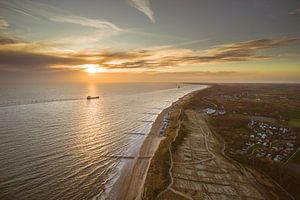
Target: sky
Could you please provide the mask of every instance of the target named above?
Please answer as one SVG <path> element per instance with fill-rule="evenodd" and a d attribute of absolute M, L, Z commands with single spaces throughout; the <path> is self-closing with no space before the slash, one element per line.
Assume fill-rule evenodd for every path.
<path fill-rule="evenodd" d="M 281 82 L 300 82 L 300 0 L 142 0 L 0 0 L 0 83 L 47 82 L 86 82 L 90 81 L 103 82 Z"/>

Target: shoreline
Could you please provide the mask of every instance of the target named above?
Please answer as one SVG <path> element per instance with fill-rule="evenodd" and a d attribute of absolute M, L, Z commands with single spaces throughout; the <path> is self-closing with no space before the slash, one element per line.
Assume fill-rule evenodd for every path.
<path fill-rule="evenodd" d="M 230 188 L 225 195 L 230 196 L 245 196 L 257 199 L 295 199 L 280 183 L 276 181 L 270 176 L 254 166 L 250 167 L 244 162 L 240 162 L 229 156 L 226 151 L 228 143 L 225 142 L 225 136 L 216 131 L 215 126 L 221 126 L 218 124 L 211 124 L 213 119 L 218 122 L 223 119 L 222 123 L 230 127 L 230 124 L 220 116 L 219 118 L 209 118 L 207 115 L 199 113 L 199 108 L 203 109 L 212 105 L 218 107 L 218 105 L 208 102 L 204 97 L 210 95 L 213 100 L 217 94 L 220 96 L 225 94 L 219 92 L 218 88 L 213 90 L 213 94 L 210 92 L 202 91 L 205 93 L 198 95 L 185 105 L 181 106 L 185 110 L 183 115 L 180 119 L 175 117 L 174 120 L 178 119 L 176 124 L 174 121 L 174 129 L 170 131 L 168 135 L 169 139 L 163 141 L 152 160 L 144 186 L 144 199 L 152 199 L 160 197 L 159 199 L 177 199 L 174 197 L 183 197 L 187 199 L 192 196 L 198 197 L 211 195 L 212 199 L 217 199 L 225 196 L 221 191 L 226 189 L 223 183 L 226 183 L 226 187 Z M 217 167 L 231 176 L 223 176 L 216 170 Z M 230 110 L 227 106 L 225 111 L 229 113 L 226 118 L 234 119 L 231 114 Z M 225 181 L 220 185 L 219 180 Z M 233 90 L 224 90 L 229 93 Z M 230 108 L 236 109 L 233 104 Z M 207 161 L 214 159 L 214 162 Z M 178 136 L 178 131 L 182 132 Z M 236 143 L 236 138 L 232 143 Z M 238 182 L 231 180 L 239 180 L 239 184 Z M 179 125 L 184 124 L 183 128 Z M 185 165 L 190 167 L 181 167 Z M 200 177 L 194 177 L 195 174 Z M 205 150 L 202 146 L 206 146 Z M 205 138 L 210 137 L 210 139 Z M 190 161 L 190 163 L 185 162 Z"/>
<path fill-rule="evenodd" d="M 108 195 L 109 195 L 108 199 L 141 199 L 143 194 L 145 180 L 146 180 L 148 170 L 150 166 L 151 161 L 157 150 L 162 140 L 166 138 L 166 136 L 160 136 L 160 130 L 163 124 L 163 121 L 168 112 L 173 108 L 179 109 L 180 105 L 200 91 L 201 91 L 210 87 L 209 85 L 203 85 L 204 87 L 197 90 L 191 92 L 183 96 L 166 108 L 159 113 L 154 122 L 149 133 L 144 140 L 138 152 L 138 155 L 126 165 L 122 171 L 121 175 L 113 186 L 111 190 Z"/>

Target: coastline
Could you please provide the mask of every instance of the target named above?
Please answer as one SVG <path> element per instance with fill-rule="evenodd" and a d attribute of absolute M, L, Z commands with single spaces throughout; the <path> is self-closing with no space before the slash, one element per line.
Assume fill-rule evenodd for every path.
<path fill-rule="evenodd" d="M 157 150 L 162 140 L 166 138 L 166 136 L 160 136 L 160 130 L 162 126 L 164 118 L 170 110 L 170 109 L 174 108 L 179 111 L 180 105 L 200 91 L 208 88 L 208 85 L 203 85 L 204 87 L 189 93 L 183 96 L 176 101 L 172 103 L 172 105 L 166 108 L 160 112 L 152 125 L 151 129 L 149 133 L 144 140 L 139 151 L 137 156 L 128 164 L 124 168 L 121 175 L 113 186 L 109 194 L 108 199 L 141 199 L 143 194 L 145 180 L 146 180 L 148 170 L 150 166 L 151 161 Z"/>
<path fill-rule="evenodd" d="M 210 118 L 206 115 L 198 111 L 201 108 L 211 107 L 212 103 L 208 103 L 204 97 L 210 95 L 214 98 L 218 95 L 223 95 L 218 88 L 213 90 L 213 94 L 209 91 L 198 95 L 189 102 L 182 106 L 184 113 L 180 116 L 174 116 L 174 128 L 170 129 L 166 139 L 162 141 L 160 146 L 152 160 L 144 186 L 144 190 L 143 199 L 159 199 L 175 199 L 183 197 L 188 200 L 190 196 L 200 197 L 212 195 L 212 199 L 219 199 L 224 197 L 224 190 L 227 196 L 239 198 L 241 196 L 257 199 L 295 199 L 282 185 L 256 167 L 251 167 L 246 163 L 237 161 L 225 152 L 228 147 L 223 135 L 220 135 L 215 128 L 216 124 L 211 124 L 213 119 L 218 122 L 224 118 L 220 113 L 220 118 Z M 233 118 L 228 107 L 225 111 L 230 113 L 224 117 L 232 119 Z M 226 120 L 224 125 L 230 126 Z M 236 109 L 233 104 L 230 108 Z M 234 92 L 240 90 L 233 88 Z M 221 175 L 217 169 L 222 170 Z M 222 173 L 228 174 L 224 177 Z M 216 160 L 210 163 L 209 160 Z M 179 130 L 181 134 L 177 134 Z M 172 144 L 173 148 L 169 148 Z M 233 143 L 236 143 L 236 138 Z M 193 161 L 189 163 L 186 161 Z M 225 91 L 230 92 L 233 90 Z"/>

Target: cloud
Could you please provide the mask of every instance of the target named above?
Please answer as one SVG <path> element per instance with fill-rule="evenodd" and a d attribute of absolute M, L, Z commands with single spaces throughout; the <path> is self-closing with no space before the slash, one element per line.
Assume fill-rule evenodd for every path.
<path fill-rule="evenodd" d="M 117 26 L 110 22 L 104 20 L 92 19 L 79 16 L 56 16 L 54 17 L 50 17 L 49 19 L 56 22 L 64 23 L 68 23 L 75 24 L 83 26 L 90 27 L 106 31 L 113 31 L 117 32 L 122 30 Z"/>
<path fill-rule="evenodd" d="M 249 60 L 267 58 L 267 56 L 257 55 L 258 51 L 277 47 L 293 42 L 300 40 L 296 38 L 266 38 L 268 39 L 253 40 L 222 45 L 216 47 L 208 51 L 209 55 L 213 55 L 213 58 L 224 61 L 245 61 Z"/>
<path fill-rule="evenodd" d="M 0 19 L 0 29 L 7 29 L 5 28 L 9 27 L 9 23 L 5 20 L 4 19 Z"/>
<path fill-rule="evenodd" d="M 299 38 L 265 38 L 267 39 L 253 40 L 220 45 L 201 51 L 181 48 L 177 48 L 173 46 L 161 48 L 157 48 L 142 50 L 132 50 L 116 52 L 108 51 L 79 52 L 59 51 L 52 51 L 47 52 L 32 48 L 34 45 L 29 43 L 22 46 L 18 51 L 14 45 L 14 49 L 1 47 L 0 50 L 0 68 L 5 69 L 11 68 L 18 70 L 26 69 L 31 70 L 40 70 L 67 69 L 74 70 L 74 66 L 90 64 L 98 65 L 107 70 L 107 71 L 116 72 L 126 71 L 131 72 L 145 72 L 149 71 L 166 72 L 176 70 L 183 71 L 185 66 L 200 66 L 204 64 L 219 64 L 233 62 L 253 61 L 272 58 L 276 55 L 262 55 L 261 51 L 282 46 L 299 41 Z M 8 41 L 5 43 L 13 43 L 13 41 Z M 30 48 L 25 48 L 27 44 Z"/>
<path fill-rule="evenodd" d="M 46 42 L 51 43 L 53 45 L 74 47 L 76 46 L 80 48 L 81 47 L 86 47 L 95 45 L 95 43 L 106 38 L 125 32 L 126 31 L 120 28 L 116 25 L 110 22 L 103 20 L 98 19 L 94 19 L 78 16 L 51 16 L 53 17 L 49 17 L 49 20 L 60 23 L 67 23 L 87 27 L 95 29 L 91 32 L 86 33 L 78 35 L 73 35 L 66 37 L 56 38 Z"/>
<path fill-rule="evenodd" d="M 149 0 L 128 0 L 129 4 L 133 7 L 137 9 L 143 13 L 154 23 L 155 21 L 154 14 L 150 7 L 150 3 Z"/>
<path fill-rule="evenodd" d="M 77 25 L 91 28 L 95 29 L 89 33 L 93 34 L 89 37 L 95 37 L 99 40 L 121 32 L 124 31 L 120 27 L 108 21 L 101 19 L 93 19 L 85 17 L 73 15 L 66 10 L 61 9 L 44 3 L 37 2 L 29 0 L 25 0 L 21 2 L 15 1 L 11 1 L 3 0 L 5 1 L 0 1 L 0 5 L 7 9 L 18 13 L 25 16 L 34 18 L 35 20 L 44 21 L 49 21 L 61 23 L 65 23 Z M 85 36 L 77 35 L 81 40 Z M 73 37 L 77 37 L 74 34 Z M 69 38 L 64 38 L 67 40 Z"/>
<path fill-rule="evenodd" d="M 62 15 L 66 13 L 65 10 L 60 9 L 53 6 L 35 1 L 28 0 L 16 1 L 7 0 L 3 0 L 1 1 L 0 2 L 0 6 L 4 8 L 28 17 L 34 18 L 35 20 L 39 20 L 47 18 L 51 16 L 54 16 L 59 14 Z"/>
<path fill-rule="evenodd" d="M 50 46 L 58 48 L 79 49 L 81 47 L 85 48 L 89 48 L 97 42 L 127 31 L 108 21 L 103 19 L 94 19 L 80 16 L 72 15 L 69 11 L 65 10 L 43 3 L 33 1 L 29 0 L 17 1 L 10 1 L 4 0 L 0 1 L 0 5 L 6 9 L 17 13 L 23 16 L 32 18 L 38 21 L 44 22 L 46 24 L 50 22 L 70 24 L 77 25 L 83 27 L 89 28 L 89 30 L 84 32 L 75 32 L 67 36 L 68 37 L 58 35 L 53 38 L 48 38 L 43 41 L 38 41 L 47 46 Z"/>
<path fill-rule="evenodd" d="M 90 18 L 82 16 L 78 16 L 70 11 L 53 6 L 51 4 L 28 0 L 17 1 L 7 0 L 0 0 L 0 7 L 13 13 L 20 18 L 24 17 L 29 18 L 35 22 L 47 25 L 52 21 L 51 25 L 61 23 L 77 25 L 86 28 L 85 31 L 75 31 L 66 37 L 64 36 L 57 35 L 52 38 L 47 37 L 43 39 L 45 41 L 39 41 L 51 46 L 58 45 L 55 47 L 62 49 L 72 49 L 74 50 L 88 48 L 97 48 L 98 42 L 105 40 L 105 44 L 102 44 L 102 47 L 108 44 L 117 43 L 114 39 L 109 41 L 110 37 L 118 36 L 122 34 L 127 34 L 133 37 L 136 35 L 144 37 L 155 37 L 173 39 L 182 41 L 186 39 L 169 35 L 164 35 L 145 32 L 135 28 L 128 29 L 124 27 L 120 27 L 112 22 L 101 18 Z M 152 21 L 154 21 L 153 13 L 150 9 L 149 5 L 149 1 L 143 1 L 131 0 L 130 3 L 133 7 L 137 8 L 151 17 Z"/>
<path fill-rule="evenodd" d="M 42 3 L 30 1 L 31 0 L 25 0 L 22 3 L 18 2 L 11 1 L 6 1 L 0 2 L 0 4 L 4 4 L 2 6 L 6 8 L 24 15 L 29 16 L 36 19 L 46 19 L 55 22 L 63 23 L 67 23 L 79 25 L 87 27 L 95 28 L 99 30 L 120 31 L 121 29 L 117 26 L 112 23 L 105 20 L 95 19 L 72 15 L 68 12 L 59 8 Z"/>
<path fill-rule="evenodd" d="M 66 57 L 55 55 L 40 53 L 30 52 L 20 51 L 4 50 L 0 50 L 0 69 L 7 71 L 16 70 L 21 71 L 26 70 L 24 71 L 39 70 L 47 70 L 51 69 L 49 67 L 53 65 L 61 65 L 63 64 L 68 65 L 72 65 L 79 64 L 84 62 L 82 59 L 73 57 Z"/>
<path fill-rule="evenodd" d="M 15 37 L 11 36 L 0 35 L 0 45 L 8 45 L 22 43 L 24 42 L 22 40 Z"/>
<path fill-rule="evenodd" d="M 128 52 L 108 53 L 102 53 L 97 60 L 98 63 L 104 67 L 112 69 L 143 69 L 148 70 L 170 68 L 181 66 L 206 64 L 215 63 L 220 63 L 237 62 L 259 60 L 270 58 L 272 56 L 260 55 L 259 52 L 267 49 L 279 47 L 299 40 L 297 39 L 271 38 L 273 39 L 268 39 L 254 40 L 234 43 L 216 46 L 210 49 L 203 51 L 197 51 L 188 49 L 176 48 L 157 48 L 145 50 Z"/>
<path fill-rule="evenodd" d="M 293 15 L 300 14 L 300 8 L 298 8 L 288 13 L 289 15 Z"/>

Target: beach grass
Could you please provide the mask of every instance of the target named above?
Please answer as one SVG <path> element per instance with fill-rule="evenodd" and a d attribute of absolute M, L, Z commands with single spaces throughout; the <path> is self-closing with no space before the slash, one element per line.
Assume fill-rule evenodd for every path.
<path fill-rule="evenodd" d="M 171 163 L 169 149 L 170 145 L 172 145 L 171 151 L 173 151 L 179 143 L 183 140 L 185 133 L 179 131 L 178 138 L 172 143 L 176 136 L 176 132 L 179 127 L 179 124 L 182 119 L 183 113 L 182 115 L 181 108 L 191 99 L 188 99 L 180 104 L 172 114 L 170 121 L 169 126 L 166 131 L 166 135 L 165 139 L 161 141 L 160 145 L 151 161 L 151 163 L 147 175 L 144 187 L 143 199 L 155 199 L 159 193 L 166 189 L 171 182 L 171 179 L 168 172 L 170 168 Z"/>

